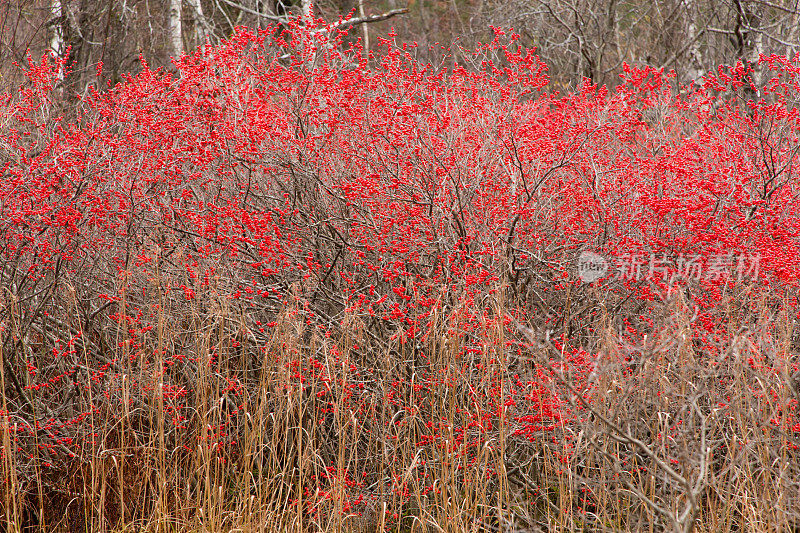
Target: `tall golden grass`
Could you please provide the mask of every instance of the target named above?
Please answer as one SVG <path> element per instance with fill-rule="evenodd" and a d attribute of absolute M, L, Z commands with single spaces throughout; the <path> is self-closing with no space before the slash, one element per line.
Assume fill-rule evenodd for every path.
<path fill-rule="evenodd" d="M 98 401 L 91 386 L 82 397 L 95 438 L 82 439 L 74 458 L 48 466 L 48 455 L 21 460 L 19 423 L 2 396 L 0 528 L 5 531 L 168 532 L 332 532 L 593 531 L 797 531 L 800 526 L 800 428 L 797 424 L 798 359 L 788 312 L 762 304 L 727 308 L 727 313 L 749 313 L 753 326 L 730 331 L 714 351 L 693 342 L 693 321 L 686 302 L 677 296 L 653 314 L 654 328 L 635 346 L 614 330 L 619 317 L 602 316 L 589 376 L 579 381 L 567 365 L 556 364 L 565 353 L 515 320 L 485 320 L 483 350 L 468 361 L 448 325 L 455 316 L 441 316 L 425 350 L 395 340 L 381 352 L 363 352 L 365 329 L 358 316 L 345 318 L 340 329 L 327 335 L 308 328 L 302 316 L 287 309 L 264 335 L 255 335 L 236 312 L 221 305 L 185 316 L 195 336 L 188 356 L 197 362 L 183 370 L 195 389 L 184 407 L 185 420 L 176 424 L 174 399 L 163 393 L 173 388 L 176 374 L 155 371 L 175 355 L 177 333 L 162 304 L 152 350 L 163 360 L 142 361 L 119 342 L 119 383 L 108 402 Z M 470 429 L 475 447 L 453 433 L 494 399 L 512 395 L 508 382 L 491 376 L 549 376 L 543 383 L 566 416 L 549 429 L 521 436 L 521 405 L 484 416 L 492 424 Z M 512 354 L 507 339 L 516 333 L 527 340 L 528 351 Z M 0 391 L 10 387 L 4 364 L 0 366 Z M 507 316 L 501 299 L 494 306 L 495 318 Z"/>

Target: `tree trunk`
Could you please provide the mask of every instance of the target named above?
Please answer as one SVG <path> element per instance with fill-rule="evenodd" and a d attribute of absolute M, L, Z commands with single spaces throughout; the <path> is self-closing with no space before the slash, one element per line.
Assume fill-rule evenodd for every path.
<path fill-rule="evenodd" d="M 698 14 L 697 6 L 695 0 L 682 0 L 683 13 L 685 24 L 685 37 L 688 47 L 686 50 L 686 57 L 688 61 L 686 63 L 685 81 L 693 81 L 699 79 L 705 74 L 703 61 L 698 34 L 697 20 Z"/>
<path fill-rule="evenodd" d="M 753 68 L 752 81 L 756 88 L 756 96 L 760 96 L 760 88 L 762 81 L 762 68 L 759 64 L 759 57 L 764 51 L 764 35 L 761 29 L 762 17 L 762 7 L 752 0 L 733 0 L 738 14 L 735 29 L 735 33 L 738 44 L 738 55 L 746 68 Z"/>
<path fill-rule="evenodd" d="M 202 5 L 200 0 L 186 0 L 190 10 L 193 23 L 194 45 L 203 45 L 205 42 L 209 34 L 208 27 L 209 29 L 208 23 L 204 15 Z"/>
<path fill-rule="evenodd" d="M 181 21 L 182 12 L 181 14 L 181 0 L 170 0 L 168 15 L 168 33 L 172 51 L 175 58 L 178 58 L 183 55 L 182 26 Z"/>
<path fill-rule="evenodd" d="M 363 36 L 363 46 L 365 57 L 369 59 L 370 43 L 370 39 L 368 27 L 368 24 L 362 24 Z M 366 17 L 364 7 L 364 0 L 358 0 L 359 15 L 362 19 Z"/>
<path fill-rule="evenodd" d="M 61 59 L 65 51 L 64 26 L 66 19 L 63 12 L 63 8 L 61 0 L 52 0 L 51 5 L 51 13 L 53 21 L 52 26 L 52 30 L 50 42 L 50 51 L 54 59 Z M 60 68 L 57 75 L 59 81 L 63 81 L 64 77 L 63 69 Z"/>

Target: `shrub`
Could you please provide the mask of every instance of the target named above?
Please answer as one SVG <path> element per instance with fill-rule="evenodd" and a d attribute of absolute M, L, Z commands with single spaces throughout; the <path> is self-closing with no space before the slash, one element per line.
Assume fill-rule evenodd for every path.
<path fill-rule="evenodd" d="M 667 479 L 662 493 L 629 489 L 638 503 L 618 513 L 684 527 L 699 517 L 709 469 L 708 442 L 721 454 L 728 436 L 761 419 L 750 408 L 738 424 L 717 426 L 699 450 L 668 444 L 646 419 L 631 428 L 607 403 L 676 413 L 664 428 L 699 427 L 738 398 L 762 399 L 787 458 L 796 458 L 796 406 L 790 376 L 797 371 L 790 330 L 770 333 L 758 313 L 781 313 L 787 329 L 796 315 L 798 234 L 797 117 L 798 65 L 776 56 L 762 59 L 776 76 L 764 89 L 749 86 L 749 73 L 739 65 L 709 74 L 702 85 L 678 88 L 662 70 L 626 68 L 625 82 L 614 92 L 587 84 L 575 94 L 548 93 L 545 64 L 499 29 L 494 42 L 460 54 L 470 64 L 423 65 L 414 60 L 415 47 L 382 40 L 383 52 L 366 62 L 359 48 L 346 49 L 320 25 L 238 32 L 226 42 L 175 60 L 175 72 L 151 71 L 143 60 L 141 73 L 83 99 L 74 118 L 59 117 L 53 101 L 56 64 L 31 62 L 27 86 L 3 99 L 0 253 L 2 258 L 3 455 L 6 523 L 83 524 L 91 530 L 132 522 L 160 527 L 233 528 L 237 520 L 278 526 L 357 527 L 413 528 L 448 523 L 454 528 L 477 528 L 551 515 L 600 523 L 592 459 L 572 464 L 586 437 L 618 471 L 616 481 L 633 486 L 639 468 Z M 725 356 L 746 331 L 783 342 L 747 351 L 760 385 L 743 397 L 742 361 Z M 612 262 L 608 276 L 589 284 L 575 274 L 575 258 L 590 250 Z M 563 464 L 549 472 L 582 475 L 559 487 L 530 470 L 536 457 Z M 594 497 L 571 500 L 574 482 Z M 620 390 L 644 394 L 633 406 Z M 655 392 L 682 404 L 658 404 Z M 681 473 L 667 469 L 671 459 L 686 467 Z M 611 452 L 605 437 L 624 447 Z"/>

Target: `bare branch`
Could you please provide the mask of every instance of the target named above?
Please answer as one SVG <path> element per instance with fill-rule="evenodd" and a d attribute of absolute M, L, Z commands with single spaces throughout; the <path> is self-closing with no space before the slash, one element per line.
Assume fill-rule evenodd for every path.
<path fill-rule="evenodd" d="M 354 25 L 378 22 L 391 18 L 398 15 L 407 13 L 409 8 L 397 8 L 399 9 L 394 9 L 381 14 L 358 17 L 354 17 L 334 24 L 328 27 L 328 31 L 335 29 L 343 29 Z"/>

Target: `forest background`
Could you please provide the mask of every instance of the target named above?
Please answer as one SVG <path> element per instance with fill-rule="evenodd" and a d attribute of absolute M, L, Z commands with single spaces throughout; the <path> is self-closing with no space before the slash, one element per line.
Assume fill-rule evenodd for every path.
<path fill-rule="evenodd" d="M 623 63 L 676 70 L 679 82 L 688 82 L 721 65 L 733 65 L 738 60 L 755 63 L 760 54 L 794 55 L 800 47 L 800 8 L 794 0 L 533 0 L 480 0 L 342 1 L 322 0 L 314 4 L 313 13 L 331 23 L 345 18 L 358 27 L 348 39 L 363 38 L 366 51 L 376 47 L 376 37 L 395 29 L 399 42 L 417 42 L 420 61 L 441 61 L 443 48 L 470 48 L 493 37 L 492 27 L 512 28 L 521 35 L 520 45 L 536 50 L 547 65 L 554 88 L 576 87 L 583 78 L 612 87 L 618 84 Z M 140 54 L 154 67 L 170 65 L 169 59 L 210 39 L 212 43 L 230 35 L 237 24 L 257 28 L 303 14 L 310 5 L 299 0 L 163 0 L 96 1 L 82 0 L 6 0 L 0 7 L 0 71 L 6 80 L 16 72 L 11 62 L 23 62 L 29 50 L 36 58 L 49 49 L 62 56 L 68 49 L 72 66 L 70 87 L 79 94 L 91 83 L 118 82 L 124 73 L 138 72 Z M 101 79 L 96 78 L 96 63 L 105 65 Z"/>

